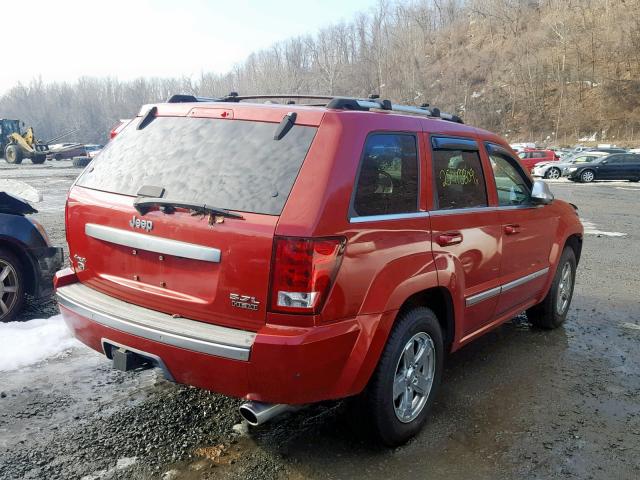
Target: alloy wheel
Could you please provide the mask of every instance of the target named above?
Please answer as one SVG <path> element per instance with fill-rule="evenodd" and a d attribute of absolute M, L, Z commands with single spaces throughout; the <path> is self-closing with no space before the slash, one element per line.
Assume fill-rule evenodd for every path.
<path fill-rule="evenodd" d="M 589 170 L 586 171 L 581 174 L 581 180 L 584 182 L 588 183 L 594 180 L 595 177 L 593 172 Z"/>
<path fill-rule="evenodd" d="M 567 309 L 571 298 L 573 286 L 573 275 L 570 263 L 566 262 L 562 267 L 560 281 L 557 291 L 556 308 L 558 314 L 563 315 Z"/>
<path fill-rule="evenodd" d="M 409 423 L 417 418 L 427 402 L 434 382 L 436 356 L 435 347 L 431 338 L 426 332 L 420 332 L 413 336 L 404 346 L 397 364 L 393 385 L 393 401 L 396 417 L 403 423 Z"/>
<path fill-rule="evenodd" d="M 555 168 L 551 168 L 548 173 L 548 178 L 551 179 L 556 179 L 560 178 L 561 174 L 560 170 L 559 169 L 554 167 Z"/>
<path fill-rule="evenodd" d="M 8 315 L 18 300 L 18 276 L 14 266 L 0 258 L 0 320 Z"/>

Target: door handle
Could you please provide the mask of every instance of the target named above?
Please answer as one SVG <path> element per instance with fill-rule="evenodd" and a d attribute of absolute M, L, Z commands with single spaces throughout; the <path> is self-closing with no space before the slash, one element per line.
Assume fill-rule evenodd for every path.
<path fill-rule="evenodd" d="M 459 232 L 447 232 L 441 234 L 436 237 L 436 243 L 442 247 L 456 245 L 462 243 L 463 239 L 463 235 Z"/>
<path fill-rule="evenodd" d="M 510 235 L 512 235 L 520 233 L 520 225 L 518 224 L 509 224 L 504 226 L 504 230 L 505 234 Z"/>

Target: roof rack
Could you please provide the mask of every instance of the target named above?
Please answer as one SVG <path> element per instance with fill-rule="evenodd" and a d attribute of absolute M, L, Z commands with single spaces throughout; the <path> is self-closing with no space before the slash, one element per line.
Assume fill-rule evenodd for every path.
<path fill-rule="evenodd" d="M 255 100 L 262 99 L 266 100 L 279 99 L 296 99 L 327 100 L 327 103 L 304 104 L 308 106 L 318 106 L 335 109 L 362 111 L 379 110 L 392 111 L 437 118 L 457 123 L 464 123 L 460 116 L 441 112 L 437 107 L 431 107 L 427 104 L 416 106 L 393 104 L 388 100 L 381 100 L 378 95 L 373 94 L 367 99 L 339 96 L 333 96 L 308 94 L 288 94 L 254 95 L 241 96 L 236 92 L 232 92 L 228 95 L 221 97 L 200 97 L 192 95 L 179 94 L 171 96 L 166 103 L 207 102 L 219 102 L 238 103 L 244 100 Z"/>

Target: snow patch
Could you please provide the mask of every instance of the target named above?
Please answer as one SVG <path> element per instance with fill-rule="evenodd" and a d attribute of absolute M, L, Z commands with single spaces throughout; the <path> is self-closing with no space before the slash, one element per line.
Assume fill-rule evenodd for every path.
<path fill-rule="evenodd" d="M 584 227 L 584 231 L 585 235 L 596 235 L 600 237 L 626 237 L 627 235 L 626 233 L 618 232 L 604 232 L 598 229 L 598 226 L 594 223 L 593 223 L 588 220 L 582 220 L 582 226 Z"/>
<path fill-rule="evenodd" d="M 120 471 L 124 470 L 134 465 L 137 461 L 137 457 L 123 457 L 118 459 L 116 464 L 113 468 L 99 470 L 91 474 L 83 476 L 80 480 L 98 480 L 108 478 L 113 478 L 116 473 Z M 120 476 L 116 476 L 116 478 L 121 478 Z"/>
<path fill-rule="evenodd" d="M 589 221 L 583 220 L 582 222 L 584 229 L 584 233 L 588 235 L 593 235 L 611 237 L 626 237 L 627 235 L 626 233 L 618 232 L 613 232 L 603 231 L 599 230 L 597 226 L 593 223 Z"/>
<path fill-rule="evenodd" d="M 26 200 L 32 203 L 36 203 L 41 202 L 43 198 L 41 193 L 35 188 L 23 182 L 10 179 L 0 179 L 0 191 L 3 191 Z"/>
<path fill-rule="evenodd" d="M 46 359 L 57 355 L 80 344 L 72 335 L 65 324 L 60 314 L 47 319 L 36 319 L 24 322 L 18 322 L 0 323 L 0 372 L 13 370 L 37 363 Z"/>

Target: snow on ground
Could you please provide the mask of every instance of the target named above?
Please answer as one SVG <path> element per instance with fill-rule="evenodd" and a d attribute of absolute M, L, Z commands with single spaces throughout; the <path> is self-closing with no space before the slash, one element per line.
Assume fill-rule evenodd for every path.
<path fill-rule="evenodd" d="M 628 234 L 621 232 L 617 232 L 601 231 L 596 224 L 587 220 L 581 220 L 584 228 L 584 233 L 588 235 L 604 236 L 609 237 L 626 237 Z"/>
<path fill-rule="evenodd" d="M 0 191 L 4 191 L 8 193 L 26 200 L 32 203 L 36 203 L 41 202 L 43 198 L 41 193 L 35 188 L 26 183 L 11 179 L 0 179 Z"/>
<path fill-rule="evenodd" d="M 67 328 L 60 314 L 46 319 L 36 319 L 24 322 L 18 322 L 0 323 L 0 372 L 13 370 L 33 364 L 57 355 L 66 350 L 80 345 Z"/>

